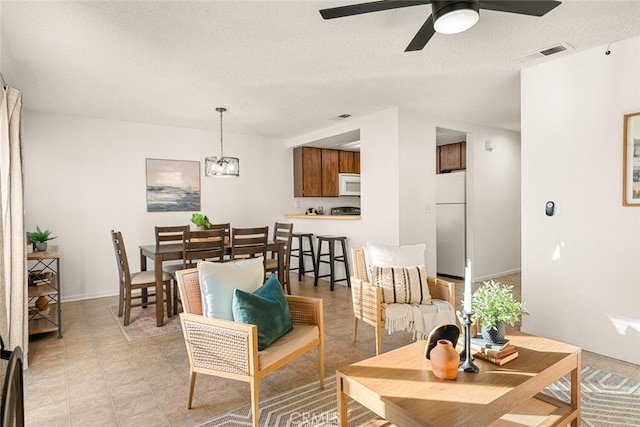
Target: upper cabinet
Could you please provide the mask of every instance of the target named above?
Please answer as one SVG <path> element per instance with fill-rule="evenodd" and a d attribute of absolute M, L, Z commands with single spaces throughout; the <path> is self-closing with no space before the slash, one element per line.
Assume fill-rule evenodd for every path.
<path fill-rule="evenodd" d="M 458 143 L 436 146 L 436 173 L 447 172 L 457 170 L 466 169 L 466 142 L 458 142 Z"/>
<path fill-rule="evenodd" d="M 339 162 L 339 151 L 331 149 L 322 149 L 322 197 L 337 197 L 339 194 L 338 180 Z"/>
<path fill-rule="evenodd" d="M 339 196 L 338 173 L 360 173 L 359 158 L 359 152 L 354 152 L 331 149 L 324 149 L 304 146 L 294 148 L 294 197 L 335 197 Z"/>
<path fill-rule="evenodd" d="M 322 170 L 322 164 L 321 149 L 312 147 L 298 147 L 294 149 L 294 197 L 320 197 L 322 194 L 321 182 Z"/>
<path fill-rule="evenodd" d="M 353 173 L 360 174 L 360 152 L 351 151 L 347 151 L 339 150 L 339 173 Z"/>

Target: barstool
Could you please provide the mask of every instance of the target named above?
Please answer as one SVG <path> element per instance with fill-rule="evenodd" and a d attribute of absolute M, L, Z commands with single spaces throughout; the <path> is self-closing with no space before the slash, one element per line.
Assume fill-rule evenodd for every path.
<path fill-rule="evenodd" d="M 297 248 L 291 248 L 290 253 L 290 257 L 294 257 L 298 258 L 298 267 L 288 269 L 291 271 L 298 270 L 298 281 L 302 281 L 302 276 L 309 272 L 313 272 L 315 279 L 316 260 L 314 250 L 313 237 L 313 233 L 304 233 L 294 232 L 292 235 L 294 239 L 297 239 L 298 244 Z M 305 266 L 305 257 L 311 257 L 312 265 L 312 269 L 307 270 Z M 309 249 L 304 250 L 304 239 L 306 239 L 308 243 Z"/>
<path fill-rule="evenodd" d="M 350 277 L 346 245 L 347 236 L 317 236 L 318 240 L 318 247 L 314 286 L 317 286 L 318 279 L 324 277 L 330 277 L 330 290 L 333 291 L 335 282 L 346 280 L 349 288 L 351 287 L 350 282 Z M 344 264 L 345 272 L 345 277 L 341 279 L 335 279 L 335 262 L 341 262 Z M 319 275 L 320 263 L 329 264 L 330 274 L 323 275 Z M 335 245 L 337 242 L 341 242 L 342 251 L 341 255 L 336 256 L 335 251 Z M 323 241 L 327 243 L 329 252 L 325 253 L 322 253 L 322 247 Z M 330 257 L 328 261 L 321 258 L 326 256 Z"/>

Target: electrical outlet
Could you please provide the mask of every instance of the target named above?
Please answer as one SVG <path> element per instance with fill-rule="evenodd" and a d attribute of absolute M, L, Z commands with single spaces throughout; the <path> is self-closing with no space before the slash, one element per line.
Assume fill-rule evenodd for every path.
<path fill-rule="evenodd" d="M 424 213 L 427 214 L 431 214 L 432 212 L 432 208 L 431 204 L 427 203 L 424 206 Z"/>
<path fill-rule="evenodd" d="M 300 201 L 296 200 L 295 203 L 295 208 L 300 208 Z"/>

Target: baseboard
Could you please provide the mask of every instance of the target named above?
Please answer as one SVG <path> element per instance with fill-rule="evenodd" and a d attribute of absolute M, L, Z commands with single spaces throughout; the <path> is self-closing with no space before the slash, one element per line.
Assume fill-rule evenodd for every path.
<path fill-rule="evenodd" d="M 519 268 L 517 269 L 509 270 L 507 271 L 494 273 L 489 275 L 477 277 L 474 277 L 474 282 L 485 281 L 489 280 L 508 275 L 514 274 L 521 273 L 521 269 Z"/>
<path fill-rule="evenodd" d="M 118 293 L 106 292 L 99 292 L 101 293 L 74 295 L 68 295 L 64 294 L 62 301 L 63 303 L 68 302 L 86 300 L 108 297 L 118 296 Z"/>

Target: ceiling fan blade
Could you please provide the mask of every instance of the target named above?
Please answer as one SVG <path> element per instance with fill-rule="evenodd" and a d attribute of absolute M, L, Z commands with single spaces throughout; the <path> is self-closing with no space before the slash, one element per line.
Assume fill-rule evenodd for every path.
<path fill-rule="evenodd" d="M 479 5 L 480 9 L 492 10 L 497 11 L 536 16 L 542 16 L 549 12 L 562 3 L 559 1 L 532 1 L 525 0 L 521 1 L 479 1 Z"/>
<path fill-rule="evenodd" d="M 321 15 L 325 19 L 330 19 L 374 12 L 412 6 L 432 3 L 430 0 L 416 0 L 412 1 L 398 0 L 381 0 L 372 2 L 350 5 L 326 9 L 320 10 Z"/>
<path fill-rule="evenodd" d="M 410 51 L 415 51 L 423 49 L 427 43 L 435 33 L 433 17 L 431 14 L 428 19 L 424 23 L 405 50 L 405 52 Z"/>

